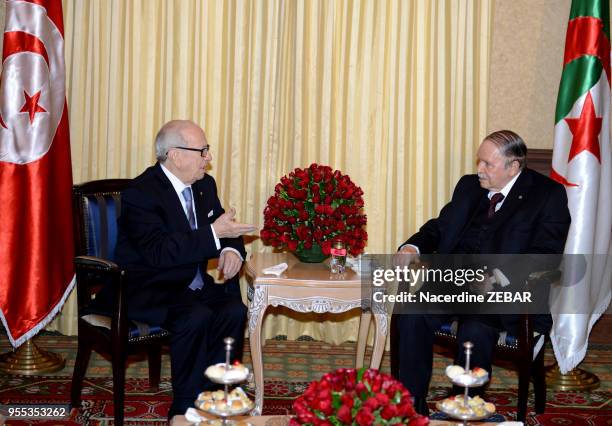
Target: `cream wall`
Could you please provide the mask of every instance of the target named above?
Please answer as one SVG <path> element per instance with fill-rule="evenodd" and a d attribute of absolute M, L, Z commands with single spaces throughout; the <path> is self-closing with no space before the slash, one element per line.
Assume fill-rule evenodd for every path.
<path fill-rule="evenodd" d="M 515 131 L 523 137 L 530 148 L 553 148 L 554 115 L 558 88 L 562 69 L 562 62 L 567 24 L 571 0 L 497 0 L 494 7 L 493 36 L 490 67 L 489 94 L 487 128 L 491 131 L 507 128 Z"/>

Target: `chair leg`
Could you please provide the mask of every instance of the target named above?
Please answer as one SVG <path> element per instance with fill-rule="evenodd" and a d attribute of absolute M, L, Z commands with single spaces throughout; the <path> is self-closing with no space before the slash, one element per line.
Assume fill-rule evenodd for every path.
<path fill-rule="evenodd" d="M 530 362 L 525 362 L 520 365 L 518 369 L 519 374 L 518 393 L 517 416 L 517 420 L 522 422 L 526 422 L 527 408 L 528 396 L 530 373 Z"/>
<path fill-rule="evenodd" d="M 545 410 L 546 400 L 546 384 L 544 362 L 544 348 L 542 348 L 532 364 L 532 375 L 534 384 L 535 404 L 535 412 L 538 414 L 543 414 Z"/>
<path fill-rule="evenodd" d="M 392 315 L 390 323 L 390 371 L 392 376 L 399 379 L 399 349 L 398 345 L 399 333 L 397 325 L 397 320 L 396 315 Z"/>
<path fill-rule="evenodd" d="M 81 395 L 83 382 L 90 358 L 92 350 L 91 346 L 79 342 L 75 364 L 73 372 L 71 388 L 71 406 L 74 408 L 80 408 L 81 404 Z"/>
<path fill-rule="evenodd" d="M 112 358 L 113 380 L 113 391 L 114 413 L 115 426 L 123 426 L 124 418 L 124 406 L 125 384 L 125 376 L 126 364 L 125 351 L 121 344 L 119 347 L 113 350 Z"/>
<path fill-rule="evenodd" d="M 149 388 L 151 392 L 157 392 L 159 389 L 160 378 L 161 372 L 161 346 L 157 345 L 153 345 L 148 350 L 149 377 Z"/>

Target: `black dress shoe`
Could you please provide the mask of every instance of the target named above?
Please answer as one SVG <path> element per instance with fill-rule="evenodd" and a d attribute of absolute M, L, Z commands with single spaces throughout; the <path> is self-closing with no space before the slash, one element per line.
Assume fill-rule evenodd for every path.
<path fill-rule="evenodd" d="M 429 417 L 429 410 L 426 399 L 425 397 L 414 397 L 414 408 L 416 412 L 424 416 Z"/>

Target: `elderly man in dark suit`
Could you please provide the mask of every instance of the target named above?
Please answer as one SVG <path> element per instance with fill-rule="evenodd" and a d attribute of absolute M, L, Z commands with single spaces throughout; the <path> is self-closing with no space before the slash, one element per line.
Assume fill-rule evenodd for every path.
<path fill-rule="evenodd" d="M 193 122 L 176 120 L 165 124 L 158 133 L 155 144 L 158 163 L 144 171 L 123 193 L 116 256 L 117 262 L 127 270 L 128 312 L 130 319 L 166 327 L 171 333 L 171 369 L 174 398 L 168 418 L 182 413 L 193 404 L 199 392 L 212 386 L 203 375 L 205 367 L 225 360 L 223 338 L 234 337 L 238 351 L 242 348 L 246 313 L 246 309 L 240 298 L 237 276 L 246 255 L 241 235 L 254 231 L 254 226 L 234 221 L 235 211 L 225 212 L 220 203 L 214 179 L 205 172 L 212 158 L 204 131 Z M 207 260 L 218 258 L 218 267 L 227 282 L 218 286 L 207 272 Z"/>
<path fill-rule="evenodd" d="M 514 132 L 503 130 L 491 134 L 484 139 L 477 153 L 477 174 L 463 176 L 457 184 L 451 200 L 441 211 L 438 217 L 429 221 L 399 248 L 399 263 L 408 264 L 419 254 L 558 254 L 563 252 L 570 223 L 566 192 L 563 186 L 540 174 L 525 167 L 527 148 L 522 139 Z M 416 409 L 422 414 L 428 414 L 426 399 L 432 369 L 434 333 L 447 318 L 443 315 L 416 315 L 405 314 L 396 316 L 400 379 L 415 398 Z M 458 334 L 457 360 L 463 356 L 463 341 L 473 341 L 475 348 L 472 357 L 472 365 L 478 365 L 491 373 L 492 353 L 500 331 L 516 332 L 518 318 L 513 315 L 461 316 Z M 536 331 L 547 333 L 551 325 L 550 316 L 538 316 L 535 322 Z M 522 275 L 512 271 L 504 271 L 510 281 L 524 281 L 530 268 L 521 268 Z"/>

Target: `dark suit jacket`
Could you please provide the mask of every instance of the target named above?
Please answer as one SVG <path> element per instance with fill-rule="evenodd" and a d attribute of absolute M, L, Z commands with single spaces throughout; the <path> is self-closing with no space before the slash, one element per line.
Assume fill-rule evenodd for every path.
<path fill-rule="evenodd" d="M 168 302 L 177 294 L 186 289 L 196 275 L 198 266 L 205 272 L 208 259 L 217 258 L 222 250 L 217 250 L 210 225 L 224 212 L 217 195 L 216 183 L 209 174 L 192 185 L 198 226 L 198 230 L 191 230 L 177 193 L 159 165 L 156 164 L 134 179 L 132 185 L 122 193 L 122 204 L 115 258 L 117 263 L 127 271 L 128 316 L 132 319 L 160 325 L 166 320 Z M 221 238 L 221 248 L 234 247 L 246 260 L 246 254 L 242 238 L 225 239 Z M 214 280 L 209 274 L 203 274 L 205 285 L 211 284 Z"/>
<path fill-rule="evenodd" d="M 490 223 L 488 232 L 493 234 L 487 244 L 481 247 L 481 254 L 562 254 L 571 220 L 565 188 L 556 182 L 530 169 L 524 169 L 511 189 L 503 204 Z M 441 211 L 438 218 L 432 219 L 423 225 L 418 232 L 409 238 L 404 244 L 414 244 L 424 254 L 455 254 L 457 247 L 488 190 L 481 188 L 477 175 L 467 175 L 462 177 L 456 186 L 451 200 Z M 525 256 L 520 259 L 520 268 L 515 265 L 497 265 L 508 277 L 512 283 L 522 285 L 531 272 L 557 268 L 560 258 L 556 256 Z"/>

